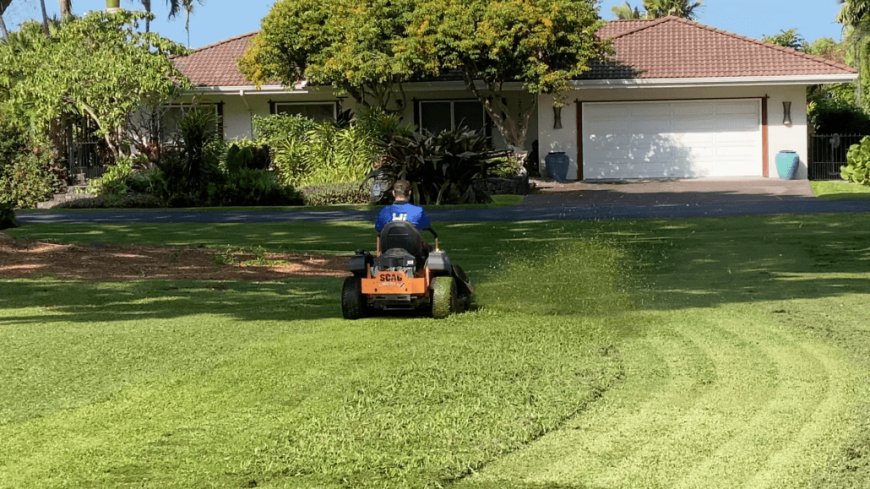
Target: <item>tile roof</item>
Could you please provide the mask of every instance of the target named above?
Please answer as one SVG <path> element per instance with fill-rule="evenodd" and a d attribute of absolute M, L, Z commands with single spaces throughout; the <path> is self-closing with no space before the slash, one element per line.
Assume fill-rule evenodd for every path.
<path fill-rule="evenodd" d="M 253 84 L 239 71 L 237 63 L 248 47 L 253 38 L 258 33 L 254 32 L 232 38 L 194 50 L 190 55 L 177 57 L 173 60 L 177 68 L 190 79 L 193 85 L 198 87 L 213 86 L 247 86 Z"/>
<path fill-rule="evenodd" d="M 653 20 L 625 20 L 607 22 L 599 32 L 599 36 L 613 43 L 614 52 L 610 59 L 594 62 L 582 79 L 598 80 L 607 79 L 660 79 L 776 76 L 803 75 L 845 75 L 857 73 L 854 69 L 840 63 L 724 31 L 678 17 L 665 17 Z M 176 65 L 192 82 L 194 86 L 247 86 L 252 84 L 239 71 L 237 63 L 256 33 L 250 33 L 194 50 L 189 56 L 174 58 Z"/>
<path fill-rule="evenodd" d="M 621 79 L 739 77 L 805 75 L 839 75 L 856 73 L 854 69 L 839 63 L 786 48 L 724 31 L 678 17 L 666 17 L 653 20 L 614 21 L 607 24 L 599 32 L 600 37 L 612 41 L 614 52 L 609 60 L 593 63 L 592 69 L 584 75 L 583 79 Z"/>

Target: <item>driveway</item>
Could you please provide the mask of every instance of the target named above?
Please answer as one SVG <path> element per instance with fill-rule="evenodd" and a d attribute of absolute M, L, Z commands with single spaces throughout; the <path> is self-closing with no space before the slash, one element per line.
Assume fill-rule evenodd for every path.
<path fill-rule="evenodd" d="M 784 181 L 760 178 L 735 180 L 716 179 L 630 182 L 624 183 L 569 183 L 539 182 L 539 192 L 526 197 L 520 206 L 483 209 L 427 209 L 433 220 L 443 222 L 466 222 L 544 220 L 663 219 L 751 215 L 799 214 L 842 212 L 870 212 L 870 200 L 821 200 L 813 198 L 808 181 Z M 183 209 L 153 210 L 96 210 L 49 212 L 20 211 L 17 219 L 23 223 L 220 223 L 312 221 L 374 221 L 375 211 L 334 210 L 326 211 L 292 210 L 259 210 L 195 211 Z"/>
<path fill-rule="evenodd" d="M 528 196 L 525 200 L 525 205 L 538 206 L 563 205 L 568 204 L 585 206 L 624 205 L 707 205 L 719 203 L 730 204 L 742 204 L 774 202 L 785 200 L 815 199 L 808 180 L 781 180 L 762 178 L 726 179 L 712 179 L 676 180 L 656 180 L 594 183 L 586 182 L 573 182 L 561 183 L 549 181 L 536 182 L 541 192 Z"/>

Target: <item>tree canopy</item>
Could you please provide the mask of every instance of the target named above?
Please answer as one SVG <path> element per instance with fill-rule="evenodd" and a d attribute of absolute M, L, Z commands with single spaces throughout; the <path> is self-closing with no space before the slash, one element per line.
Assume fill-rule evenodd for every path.
<path fill-rule="evenodd" d="M 793 49 L 800 51 L 805 51 L 808 45 L 808 44 L 805 38 L 799 34 L 796 28 L 786 30 L 782 30 L 778 33 L 770 36 L 764 35 L 762 39 L 766 42 Z"/>
<path fill-rule="evenodd" d="M 468 88 L 478 97 L 509 144 L 522 147 L 532 107 L 528 107 L 518 115 L 506 107 L 503 100 L 506 84 L 517 83 L 528 93 L 559 93 L 568 87 L 568 82 L 588 69 L 589 61 L 606 51 L 595 35 L 601 24 L 592 0 L 377 0 L 280 0 L 263 21 L 261 31 L 240 63 L 243 72 L 256 83 L 277 81 L 290 85 L 303 80 L 315 85 L 329 85 L 345 91 L 364 104 L 385 107 L 392 91 L 403 83 L 455 72 L 462 76 Z"/>
<path fill-rule="evenodd" d="M 624 4 L 613 7 L 612 11 L 617 18 L 625 20 L 630 19 L 651 19 L 668 16 L 675 16 L 693 19 L 696 17 L 697 11 L 702 5 L 702 1 L 682 0 L 643 0 L 644 11 L 643 12 L 636 6 L 631 5 L 627 0 Z"/>
<path fill-rule="evenodd" d="M 27 24 L 7 42 L 0 44 L 0 97 L 7 112 L 12 111 L 18 119 L 28 121 L 31 130 L 43 130 L 64 114 L 72 114 L 92 119 L 114 154 L 119 154 L 124 139 L 123 128 L 130 115 L 146 104 L 156 104 L 168 100 L 178 89 L 187 86 L 184 77 L 174 66 L 168 56 L 186 52 L 185 48 L 155 34 L 138 32 L 138 23 L 148 14 L 125 12 L 110 14 L 96 12 L 54 25 L 51 38 L 39 34 L 37 24 Z"/>

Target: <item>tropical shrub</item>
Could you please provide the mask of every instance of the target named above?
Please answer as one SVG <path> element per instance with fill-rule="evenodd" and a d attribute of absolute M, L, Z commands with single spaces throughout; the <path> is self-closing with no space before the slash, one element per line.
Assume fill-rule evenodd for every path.
<path fill-rule="evenodd" d="M 297 187 L 336 183 L 359 182 L 364 179 L 380 156 L 382 145 L 397 134 L 410 134 L 411 130 L 401 122 L 397 116 L 373 110 L 360 113 L 350 123 L 338 123 L 330 121 L 317 122 L 298 115 L 284 115 L 256 118 L 254 122 L 257 142 L 271 147 L 272 163 L 283 183 Z"/>
<path fill-rule="evenodd" d="M 0 168 L 0 194 L 5 202 L 20 208 L 34 207 L 38 203 L 47 200 L 57 191 L 63 188 L 62 182 L 58 180 L 57 175 L 53 172 L 50 160 L 46 156 L 32 153 L 23 153 L 16 156 L 11 162 Z"/>
<path fill-rule="evenodd" d="M 412 184 L 412 198 L 415 203 L 432 204 L 485 203 L 491 200 L 485 186 L 475 185 L 475 181 L 488 177 L 497 166 L 504 165 L 505 151 L 492 151 L 488 138 L 476 131 L 460 128 L 455 130 L 444 131 L 435 135 L 426 132 L 394 137 L 385 147 L 380 167 L 368 175 L 370 179 L 384 179 L 390 182 L 400 179 L 407 179 Z"/>
<path fill-rule="evenodd" d="M 215 115 L 213 111 L 194 108 L 186 113 L 179 125 L 179 143 L 163 152 L 159 167 L 164 175 L 169 196 L 168 200 L 170 206 L 194 206 L 206 201 L 209 195 L 209 186 L 220 185 L 222 174 L 219 168 L 220 156 L 225 152 L 218 136 Z"/>
<path fill-rule="evenodd" d="M 0 202 L 0 230 L 16 227 L 18 226 L 15 216 L 14 210 L 12 206 L 8 203 Z"/>
<path fill-rule="evenodd" d="M 292 187 L 288 187 L 279 183 L 274 173 L 258 169 L 243 168 L 227 175 L 222 185 L 212 187 L 213 194 L 209 198 L 211 205 L 301 205 L 304 199 Z"/>
<path fill-rule="evenodd" d="M 343 204 L 365 204 L 369 203 L 371 190 L 370 186 L 353 182 L 345 183 L 324 184 L 305 187 L 301 189 L 305 205 L 312 206 L 323 206 Z"/>
<path fill-rule="evenodd" d="M 268 146 L 251 140 L 237 140 L 229 145 L 223 159 L 224 169 L 228 172 L 234 172 L 243 169 L 247 169 L 264 170 L 268 169 L 271 163 L 271 159 Z"/>
<path fill-rule="evenodd" d="M 870 186 L 870 137 L 864 137 L 861 142 L 850 147 L 847 154 L 847 165 L 841 167 L 841 177 L 847 181 Z"/>

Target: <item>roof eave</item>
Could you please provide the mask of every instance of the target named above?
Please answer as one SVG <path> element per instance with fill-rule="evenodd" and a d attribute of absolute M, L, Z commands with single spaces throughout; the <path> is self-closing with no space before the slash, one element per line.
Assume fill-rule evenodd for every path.
<path fill-rule="evenodd" d="M 847 83 L 855 81 L 859 75 L 855 73 L 835 74 L 796 75 L 778 76 L 730 77 L 667 78 L 646 78 L 591 80 L 576 80 L 572 82 L 573 86 L 578 89 L 583 88 L 679 88 L 702 87 L 719 87 L 787 85 L 815 85 L 837 83 Z"/>

